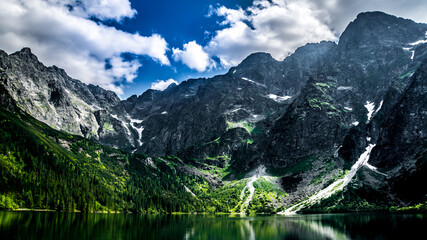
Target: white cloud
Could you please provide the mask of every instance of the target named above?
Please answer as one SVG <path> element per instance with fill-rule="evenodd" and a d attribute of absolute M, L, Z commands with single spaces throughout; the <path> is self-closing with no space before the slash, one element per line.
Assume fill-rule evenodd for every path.
<path fill-rule="evenodd" d="M 329 40 L 336 41 L 350 21 L 354 20 L 358 13 L 366 11 L 381 11 L 398 16 L 412 19 L 419 22 L 427 22 L 427 4 L 416 0 L 373 0 L 369 1 L 361 0 L 332 0 L 328 1 L 320 0 L 254 0 L 252 5 L 246 9 L 230 9 L 223 6 L 211 7 L 208 17 L 214 14 L 225 19 L 219 25 L 224 27 L 216 32 L 211 40 L 204 49 L 210 56 L 217 56 L 223 66 L 228 67 L 236 65 L 251 53 L 261 51 L 271 53 L 276 59 L 281 60 L 298 47 L 306 44 L 323 40 Z"/>
<path fill-rule="evenodd" d="M 141 65 L 137 60 L 127 61 L 121 57 L 121 53 L 130 53 L 138 55 L 146 55 L 164 65 L 170 64 L 166 55 L 167 43 L 160 35 L 142 36 L 138 34 L 132 34 L 85 19 L 82 13 L 78 13 L 78 6 L 71 12 L 63 5 L 75 1 L 67 0 L 58 1 L 52 0 L 28 0 L 24 1 L 16 0 L 0 0 L 0 48 L 10 53 L 25 47 L 30 47 L 43 63 L 47 65 L 55 65 L 65 69 L 69 75 L 84 82 L 94 84 L 116 92 L 119 94 L 123 93 L 120 83 L 124 80 L 131 82 L 136 75 L 138 69 Z M 107 10 L 98 10 L 99 17 L 112 18 L 116 19 L 133 16 L 130 12 L 101 12 Z M 94 1 L 84 0 L 83 4 L 95 3 L 104 4 L 113 3 L 112 8 L 117 4 L 129 1 L 125 0 L 109 1 Z M 110 62 L 111 68 L 105 69 L 105 60 Z M 86 14 L 94 14 L 92 11 Z"/>
<path fill-rule="evenodd" d="M 222 25 L 231 24 L 236 22 L 239 21 L 247 19 L 247 17 L 243 9 L 240 8 L 236 10 L 234 9 L 229 9 L 224 6 L 221 6 L 213 12 L 217 13 L 215 14 L 219 16 L 225 17 L 225 20 L 220 23 Z"/>
<path fill-rule="evenodd" d="M 211 56 L 217 56 L 220 60 L 222 65 L 226 67 L 236 65 L 242 61 L 245 57 L 252 53 L 261 51 L 270 53 L 277 59 L 282 59 L 292 52 L 298 47 L 311 42 L 318 42 L 324 40 L 336 40 L 337 38 L 328 26 L 323 22 L 317 18 L 317 13 L 310 8 L 310 4 L 302 2 L 292 1 L 286 2 L 283 0 L 255 0 L 252 6 L 243 11 L 242 9 L 234 10 L 228 9 L 222 6 L 215 11 L 216 15 L 226 18 L 221 24 L 229 24 L 228 27 L 218 30 L 205 49 Z"/>
<path fill-rule="evenodd" d="M 213 66 L 213 62 L 210 58 L 208 54 L 203 50 L 202 46 L 201 46 L 194 41 L 191 41 L 183 46 L 184 49 L 182 50 L 175 48 L 172 49 L 173 53 L 173 57 L 175 61 L 181 61 L 190 68 L 198 71 L 201 72 L 205 71 L 206 69 Z"/>
<path fill-rule="evenodd" d="M 134 17 L 137 12 L 136 10 L 132 9 L 131 4 L 128 0 L 43 0 L 59 7 L 66 7 L 70 10 L 70 14 L 81 17 L 87 18 L 92 16 L 102 20 L 112 19 L 120 22 L 124 18 L 130 18 Z"/>
<path fill-rule="evenodd" d="M 178 82 L 173 79 L 169 79 L 165 81 L 163 80 L 158 80 L 155 82 L 151 84 L 151 89 L 155 90 L 159 90 L 162 91 L 166 89 L 170 84 L 174 84 L 178 85 Z"/>
<path fill-rule="evenodd" d="M 326 23 L 339 35 L 342 33 L 347 25 L 356 18 L 357 14 L 361 12 L 372 11 L 380 11 L 400 17 L 411 19 L 418 22 L 427 22 L 427 5 L 425 2 L 417 0 L 372 0 L 368 1 L 362 0 L 332 0 L 328 1 L 320 0 L 298 0 L 298 2 L 302 1 L 309 5 L 311 9 L 315 11 L 318 18 Z M 296 2 L 297 0 L 291 0 Z"/>
<path fill-rule="evenodd" d="M 106 19 L 115 19 L 119 21 L 123 18 L 126 17 L 132 18 L 136 14 L 136 10 L 132 9 L 129 0 L 83 0 L 86 11 L 90 14 L 103 20 Z"/>
<path fill-rule="evenodd" d="M 138 69 L 142 66 L 137 60 L 129 61 L 124 61 L 119 57 L 112 57 L 109 62 L 112 68 L 111 69 L 111 73 L 113 77 L 118 78 L 123 77 L 128 83 L 132 83 L 133 79 L 137 77 L 137 73 Z"/>

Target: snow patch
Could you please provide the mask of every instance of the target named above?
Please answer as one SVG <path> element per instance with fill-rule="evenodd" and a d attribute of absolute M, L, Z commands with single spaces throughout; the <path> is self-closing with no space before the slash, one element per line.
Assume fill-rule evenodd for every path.
<path fill-rule="evenodd" d="M 409 43 L 409 45 L 414 46 L 422 44 L 427 43 L 427 40 L 418 40 L 418 41 L 411 43 Z"/>
<path fill-rule="evenodd" d="M 138 123 L 139 124 L 143 122 L 143 120 L 135 119 L 130 119 L 131 123 Z"/>
<path fill-rule="evenodd" d="M 367 115 L 368 119 L 367 122 L 369 122 L 371 120 L 372 116 L 372 115 L 374 112 L 375 105 L 374 102 L 372 102 L 366 101 L 366 104 L 364 105 L 367 110 L 368 110 L 368 114 Z"/>
<path fill-rule="evenodd" d="M 369 169 L 379 174 L 384 176 L 388 176 L 388 175 L 377 170 L 377 168 L 373 166 L 368 163 L 366 163 L 365 166 Z"/>
<path fill-rule="evenodd" d="M 234 113 L 242 109 L 243 108 L 235 108 L 237 109 L 230 110 L 229 113 Z"/>
<path fill-rule="evenodd" d="M 144 126 L 138 127 L 134 124 L 140 124 L 144 121 L 142 120 L 134 119 L 130 119 L 131 123 L 130 122 L 131 127 L 135 129 L 138 133 L 138 138 L 137 143 L 138 141 L 138 146 L 141 146 L 143 144 L 140 139 L 142 138 L 142 133 L 144 129 Z"/>
<path fill-rule="evenodd" d="M 343 108 L 349 111 L 352 111 L 353 109 L 349 107 L 345 107 Z"/>
<path fill-rule="evenodd" d="M 119 119 L 117 115 L 114 114 L 110 114 L 111 117 L 121 122 L 122 125 L 126 131 L 127 135 L 130 136 L 131 136 L 131 133 L 127 125 L 127 123 Z"/>
<path fill-rule="evenodd" d="M 282 102 L 287 100 L 291 98 L 291 96 L 278 96 L 274 94 L 270 94 L 267 96 L 271 99 L 272 99 L 277 102 Z"/>
<path fill-rule="evenodd" d="M 423 40 L 419 40 L 415 42 L 411 43 L 409 43 L 409 45 L 414 46 L 416 46 L 422 44 L 427 43 L 427 31 L 425 34 L 425 39 Z"/>
<path fill-rule="evenodd" d="M 252 83 L 256 84 L 256 82 L 252 80 L 245 77 L 243 77 L 240 79 L 251 82 Z"/>
<path fill-rule="evenodd" d="M 336 150 L 334 153 L 334 157 L 338 157 L 339 155 L 339 151 L 342 146 L 341 144 Z"/>
<path fill-rule="evenodd" d="M 157 169 L 157 167 L 154 163 L 151 157 L 147 157 L 145 160 L 145 164 L 150 166 L 156 169 Z"/>
<path fill-rule="evenodd" d="M 196 196 L 188 187 L 184 185 L 185 190 L 190 193 L 193 197 L 197 197 Z"/>
<path fill-rule="evenodd" d="M 401 48 L 406 51 L 410 51 L 412 53 L 411 58 L 411 60 L 413 60 L 415 55 L 415 50 L 411 50 L 414 49 L 412 47 L 408 48 L 406 47 Z"/>
<path fill-rule="evenodd" d="M 360 122 L 356 121 L 352 123 L 353 126 L 357 126 L 359 123 Z"/>
<path fill-rule="evenodd" d="M 160 114 L 165 115 L 167 114 L 167 111 L 164 111 Z"/>
<path fill-rule="evenodd" d="M 131 133 L 127 125 L 124 121 L 121 121 L 121 123 L 125 129 L 128 136 L 131 136 Z"/>
<path fill-rule="evenodd" d="M 350 86 L 339 86 L 338 88 L 337 86 L 337 90 L 351 90 L 354 88 Z"/>
<path fill-rule="evenodd" d="M 375 110 L 374 114 L 376 114 L 381 108 L 383 104 L 383 99 L 380 103 L 379 107 Z"/>
<path fill-rule="evenodd" d="M 242 77 L 241 79 L 257 85 L 259 86 L 266 87 L 265 85 L 254 81 L 245 77 Z"/>
<path fill-rule="evenodd" d="M 371 141 L 371 137 L 366 137 L 366 139 L 369 143 Z"/>
<path fill-rule="evenodd" d="M 234 75 L 236 72 L 236 70 L 234 70 L 233 73 Z"/>

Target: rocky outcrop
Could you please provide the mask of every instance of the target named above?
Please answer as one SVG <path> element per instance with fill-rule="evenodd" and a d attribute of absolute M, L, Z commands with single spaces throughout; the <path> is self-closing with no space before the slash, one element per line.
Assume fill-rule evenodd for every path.
<path fill-rule="evenodd" d="M 320 74 L 309 80 L 299 96 L 293 102 L 282 117 L 278 119 L 270 132 L 270 138 L 271 142 L 269 146 L 267 158 L 270 162 L 272 167 L 276 168 L 281 167 L 286 167 L 296 163 L 301 158 L 314 154 L 335 152 L 338 148 L 351 125 L 350 111 L 346 109 L 339 103 L 334 98 L 337 91 L 337 80 L 333 74 L 330 75 Z"/>
<path fill-rule="evenodd" d="M 2 98 L 13 102 L 23 110 L 38 119 L 47 123 L 57 129 L 89 138 L 96 139 L 103 143 L 108 143 L 117 147 L 128 149 L 133 146 L 136 133 L 129 130 L 130 122 L 120 100 L 114 92 L 108 91 L 96 86 L 85 84 L 68 76 L 63 69 L 57 68 L 56 66 L 46 67 L 39 61 L 29 48 L 25 48 L 18 52 L 9 55 L 4 52 L 0 52 L 0 67 Z M 103 110 L 107 114 L 100 114 Z M 110 134 L 105 134 L 106 130 Z"/>

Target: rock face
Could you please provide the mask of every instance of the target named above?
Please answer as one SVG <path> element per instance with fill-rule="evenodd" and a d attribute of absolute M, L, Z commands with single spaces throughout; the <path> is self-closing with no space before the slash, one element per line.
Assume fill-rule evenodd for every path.
<path fill-rule="evenodd" d="M 309 155 L 321 153 L 326 153 L 338 148 L 344 137 L 351 125 L 350 111 L 344 108 L 335 98 L 337 91 L 337 79 L 332 75 L 319 74 L 309 80 L 299 96 L 291 104 L 284 115 L 276 121 L 274 126 L 270 132 L 270 138 L 271 142 L 268 152 L 268 159 L 271 163 L 273 167 L 284 167 L 292 165 L 298 160 Z"/>
<path fill-rule="evenodd" d="M 413 204 L 422 200 L 426 200 L 426 192 L 427 188 L 420 185 L 421 182 L 425 182 L 425 177 L 427 173 L 427 137 L 426 133 L 427 125 L 427 61 L 424 62 L 415 73 L 409 86 L 392 110 L 388 117 L 384 119 L 379 130 L 379 135 L 377 145 L 373 150 L 370 161 L 372 165 L 385 170 L 389 176 L 388 178 L 390 191 L 396 199 L 401 199 L 408 203 Z"/>
<path fill-rule="evenodd" d="M 210 79 L 192 79 L 184 82 L 177 86 L 171 86 L 163 92 L 150 90 L 139 96 L 133 96 L 123 102 L 126 109 L 132 118 L 142 121 L 141 125 L 144 129 L 139 140 L 141 145 L 137 147 L 137 152 L 153 155 L 173 154 L 184 148 L 203 142 L 209 142 L 219 137 L 229 129 L 245 125 L 255 125 L 261 121 L 271 121 L 270 117 L 282 112 L 292 100 L 295 95 L 299 93 L 310 75 L 319 69 L 336 45 L 331 42 L 322 42 L 318 44 L 310 44 L 300 48 L 292 55 L 280 62 L 273 59 L 268 53 L 256 53 L 249 56 L 240 64 L 236 67 L 231 68 L 227 74 L 214 77 Z"/>
<path fill-rule="evenodd" d="M 416 69 L 426 52 L 424 48 L 413 43 L 426 38 L 426 25 L 377 12 L 359 14 L 356 20 L 350 23 L 342 35 L 338 45 L 323 64 L 323 68 L 310 80 L 282 117 L 276 122 L 270 133 L 271 142 L 268 149 L 268 160 L 276 167 L 293 164 L 301 158 L 308 155 L 320 153 L 334 153 L 339 152 L 341 157 L 351 164 L 355 161 L 367 145 L 367 136 L 373 141 L 377 139 L 378 125 L 381 120 L 395 104 L 399 95 L 408 84 L 410 77 Z"/>
<path fill-rule="evenodd" d="M 14 102 L 22 109 L 36 118 L 43 121 L 56 128 L 67 132 L 84 136 L 90 138 L 97 139 L 101 142 L 124 148 L 130 148 L 134 143 L 135 131 L 129 131 L 130 121 L 120 100 L 114 92 L 105 90 L 97 86 L 87 85 L 69 77 L 64 70 L 56 67 L 45 67 L 27 47 L 20 51 L 10 55 L 0 51 L 0 61 L 1 87 L 5 95 L 9 96 L 9 100 Z"/>

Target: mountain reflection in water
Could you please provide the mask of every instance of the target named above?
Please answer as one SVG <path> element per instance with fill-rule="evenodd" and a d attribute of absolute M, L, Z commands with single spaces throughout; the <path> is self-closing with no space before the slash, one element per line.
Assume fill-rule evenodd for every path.
<path fill-rule="evenodd" d="M 229 215 L 152 215 L 130 214 L 96 214 L 74 213 L 34 212 L 0 212 L 0 239 L 77 239 L 81 240 L 88 239 L 413 239 L 424 234 L 424 228 L 427 224 L 427 215 L 355 214 L 320 214 L 316 215 L 270 216 L 261 215 L 251 216 Z"/>

